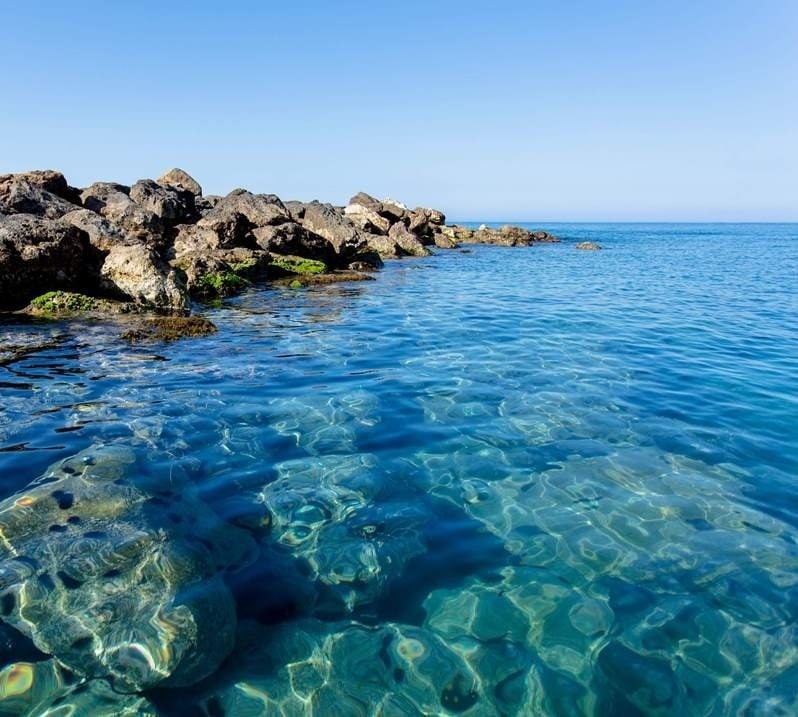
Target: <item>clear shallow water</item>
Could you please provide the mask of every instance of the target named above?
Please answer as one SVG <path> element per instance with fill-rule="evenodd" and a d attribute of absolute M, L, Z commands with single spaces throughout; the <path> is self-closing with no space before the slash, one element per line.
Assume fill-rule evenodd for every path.
<path fill-rule="evenodd" d="M 459 714 L 474 715 L 795 714 L 798 706 L 798 231 L 795 225 L 546 225 L 565 240 L 560 245 L 525 248 L 480 247 L 388 264 L 375 282 L 248 293 L 207 312 L 220 331 L 213 337 L 167 345 L 125 347 L 107 327 L 2 324 L 2 340 L 15 344 L 32 335 L 63 338 L 61 344 L 0 368 L 0 489 L 9 497 L 61 460 L 100 445 L 131 450 L 126 474 L 136 486 L 177 486 L 173 511 L 199 515 L 207 507 L 224 520 L 245 524 L 252 513 L 269 515 L 270 530 L 257 534 L 246 566 L 223 574 L 235 597 L 240 629 L 235 652 L 221 670 L 198 686 L 147 695 L 165 714 L 264 714 Z M 575 252 L 574 241 L 599 240 L 602 252 Z M 24 657 L 16 642 L 1 655 L 7 664 Z M 203 517 L 192 531 L 207 533 Z"/>

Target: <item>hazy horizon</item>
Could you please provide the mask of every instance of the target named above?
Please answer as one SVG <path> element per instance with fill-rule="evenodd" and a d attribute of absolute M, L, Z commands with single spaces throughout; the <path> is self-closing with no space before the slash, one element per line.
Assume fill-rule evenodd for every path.
<path fill-rule="evenodd" d="M 291 198 L 344 202 L 358 191 L 439 208 L 458 221 L 798 222 L 798 4 L 782 0 L 762 4 L 712 1 L 701 3 L 617 3 L 607 6 L 507 2 L 495 8 L 468 2 L 404 3 L 400 6 L 307 2 L 275 6 L 243 1 L 231 9 L 211 2 L 121 5 L 87 2 L 72 7 L 53 2 L 8 6 L 0 33 L 0 56 L 6 69 L 0 123 L 0 173 L 37 168 L 59 169 L 78 187 L 103 179 L 129 183 L 178 165 L 194 175 L 207 193 L 222 194 L 238 186 Z"/>

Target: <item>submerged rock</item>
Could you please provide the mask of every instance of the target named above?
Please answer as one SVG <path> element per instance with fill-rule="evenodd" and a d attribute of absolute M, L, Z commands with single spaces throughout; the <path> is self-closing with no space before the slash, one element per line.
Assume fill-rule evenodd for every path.
<path fill-rule="evenodd" d="M 34 717 L 40 715 L 113 715 L 117 717 L 156 717 L 157 712 L 147 699 L 141 696 L 117 693 L 105 680 L 90 680 L 80 679 L 64 669 L 53 659 L 39 662 L 18 662 L 7 665 L 0 672 L 0 714 Z"/>
<path fill-rule="evenodd" d="M 110 679 L 118 692 L 140 691 L 150 687 L 189 685 L 213 672 L 232 648 L 236 617 L 232 596 L 220 577 L 222 569 L 244 563 L 253 545 L 248 533 L 221 522 L 183 486 L 178 500 L 173 487 L 135 484 L 133 451 L 119 445 L 89 449 L 56 464 L 26 489 L 0 503 L 0 608 L 4 621 L 32 639 L 35 646 L 81 677 Z"/>
<path fill-rule="evenodd" d="M 172 316 L 170 317 L 157 317 L 148 319 L 127 330 L 122 334 L 122 338 L 132 343 L 150 340 L 157 341 L 173 341 L 182 338 L 207 336 L 216 332 L 218 328 L 209 320 L 200 316 L 178 317 Z"/>
<path fill-rule="evenodd" d="M 585 241 L 576 244 L 575 248 L 578 250 L 587 250 L 589 251 L 600 250 L 602 249 L 601 245 L 595 242 Z"/>

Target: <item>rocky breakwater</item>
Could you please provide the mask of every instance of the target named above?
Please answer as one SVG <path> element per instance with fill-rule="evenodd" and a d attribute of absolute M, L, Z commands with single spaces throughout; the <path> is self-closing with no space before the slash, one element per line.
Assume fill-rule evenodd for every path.
<path fill-rule="evenodd" d="M 283 281 L 296 288 L 309 284 L 365 279 L 387 259 L 429 255 L 434 247 L 448 249 L 463 243 L 487 243 L 515 246 L 557 240 L 549 234 L 512 227 L 472 229 L 446 225 L 444 213 L 432 208 L 411 208 L 391 199 L 379 200 L 361 191 L 344 207 L 318 202 L 282 201 L 278 196 L 235 189 L 225 196 L 204 196 L 200 184 L 181 169 L 170 170 L 156 180 L 142 179 L 131 186 L 99 181 L 83 189 L 72 187 L 61 173 L 49 170 L 0 175 L 0 309 L 48 315 L 158 312 L 187 316 L 193 301 L 233 295 L 257 281 Z"/>

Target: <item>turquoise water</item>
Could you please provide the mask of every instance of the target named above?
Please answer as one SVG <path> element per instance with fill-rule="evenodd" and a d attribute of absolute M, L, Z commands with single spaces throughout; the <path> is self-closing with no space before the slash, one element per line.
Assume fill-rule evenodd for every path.
<path fill-rule="evenodd" d="M 143 487 L 173 486 L 172 513 L 197 515 L 206 510 L 241 527 L 262 515 L 248 560 L 219 572 L 234 596 L 239 627 L 235 652 L 220 670 L 195 687 L 146 693 L 160 714 L 755 715 L 796 714 L 798 700 L 798 225 L 585 225 L 547 225 L 564 243 L 530 248 L 477 247 L 388 264 L 374 282 L 248 292 L 206 312 L 220 329 L 214 337 L 129 347 L 109 327 L 4 322 L 0 328 L 3 343 L 54 337 L 59 344 L 0 367 L 0 490 L 12 496 L 60 461 L 103 445 L 126 449 L 128 481 Z M 0 652 L 3 662 L 45 658 L 17 640 Z M 576 252 L 575 241 L 600 241 L 602 252 Z M 202 518 L 194 529 L 207 542 L 215 539 Z"/>

